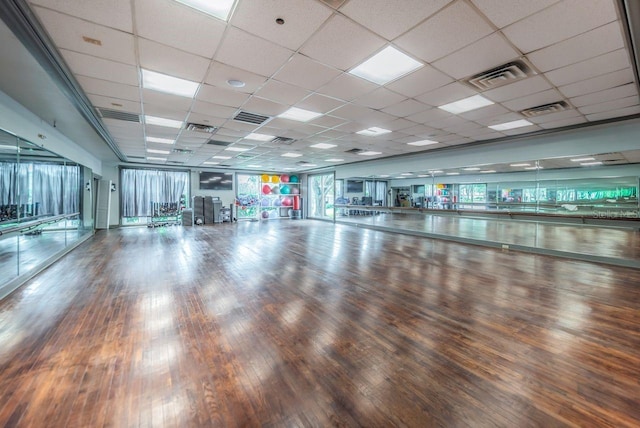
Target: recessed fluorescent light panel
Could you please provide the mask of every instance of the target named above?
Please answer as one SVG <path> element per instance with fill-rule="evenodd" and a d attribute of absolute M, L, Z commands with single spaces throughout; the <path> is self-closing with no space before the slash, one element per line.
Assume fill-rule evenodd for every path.
<path fill-rule="evenodd" d="M 261 168 L 262 166 L 263 165 L 252 164 L 250 165 L 246 165 L 247 167 L 252 168 Z"/>
<path fill-rule="evenodd" d="M 232 158 L 228 156 L 227 156 L 216 155 L 211 157 L 214 159 L 220 159 L 227 160 Z"/>
<path fill-rule="evenodd" d="M 288 152 L 281 155 L 283 157 L 291 157 L 289 158 L 301 157 L 302 155 L 303 154 L 299 153 Z"/>
<path fill-rule="evenodd" d="M 593 161 L 596 159 L 593 157 L 585 157 L 581 158 L 574 158 L 570 160 L 573 162 L 584 162 Z"/>
<path fill-rule="evenodd" d="M 513 163 L 515 164 L 510 164 L 511 167 L 526 167 L 531 165 L 528 163 Z"/>
<path fill-rule="evenodd" d="M 172 139 L 163 138 L 155 137 L 146 137 L 146 140 L 147 142 L 164 144 L 174 144 L 176 140 Z"/>
<path fill-rule="evenodd" d="M 153 125 L 174 128 L 178 129 L 182 127 L 183 123 L 184 122 L 180 121 L 152 116 L 145 115 L 145 123 L 148 125 Z"/>
<path fill-rule="evenodd" d="M 438 143 L 437 141 L 427 140 L 421 140 L 419 141 L 411 142 L 407 143 L 408 145 L 419 146 L 423 146 L 435 144 L 439 144 Z"/>
<path fill-rule="evenodd" d="M 229 16 L 234 7 L 235 0 L 217 0 L 213 1 L 209 0 L 176 0 L 176 1 L 199 11 L 228 22 Z"/>
<path fill-rule="evenodd" d="M 160 154 L 170 154 L 170 151 L 165 150 L 151 149 L 150 149 L 145 150 L 149 153 Z"/>
<path fill-rule="evenodd" d="M 318 117 L 323 114 L 294 107 L 293 107 L 276 117 L 293 120 L 297 121 L 306 122 Z"/>
<path fill-rule="evenodd" d="M 376 136 L 386 134 L 392 132 L 389 130 L 377 127 L 370 127 L 372 128 L 365 129 L 357 132 L 357 134 L 368 136 Z"/>
<path fill-rule="evenodd" d="M 334 158 L 330 158 L 332 159 L 327 159 L 324 161 L 329 162 L 340 162 L 344 161 L 344 159 Z"/>
<path fill-rule="evenodd" d="M 534 170 L 543 169 L 543 167 L 541 166 L 534 166 L 530 167 L 526 167 L 523 169 L 528 170 Z"/>
<path fill-rule="evenodd" d="M 143 88 L 157 91 L 190 98 L 193 98 L 199 86 L 199 83 L 190 81 L 159 73 L 143 69 L 142 68 Z"/>
<path fill-rule="evenodd" d="M 367 156 L 373 156 L 382 154 L 382 152 L 372 151 L 365 151 L 358 153 L 358 155 Z"/>
<path fill-rule="evenodd" d="M 596 161 L 594 162 L 588 162 L 580 163 L 581 166 L 590 166 L 601 165 L 604 163 L 600 161 Z"/>
<path fill-rule="evenodd" d="M 497 171 L 493 170 L 484 170 L 480 171 L 480 173 L 494 173 Z"/>
<path fill-rule="evenodd" d="M 471 167 L 467 168 L 463 168 L 464 171 L 478 171 L 482 168 L 476 167 Z"/>
<path fill-rule="evenodd" d="M 233 147 L 228 147 L 224 150 L 238 152 L 242 152 L 251 150 L 252 149 L 248 147 L 244 147 L 232 146 Z"/>
<path fill-rule="evenodd" d="M 353 69 L 349 71 L 349 73 L 370 81 L 379 85 L 383 85 L 409 73 L 425 65 L 391 46 L 388 46 L 378 53 Z"/>
<path fill-rule="evenodd" d="M 246 139 L 260 141 L 270 141 L 274 139 L 275 137 L 270 135 L 255 133 L 251 133 L 245 137 L 243 138 Z"/>
<path fill-rule="evenodd" d="M 221 163 L 219 162 L 206 161 L 204 162 L 203 163 L 203 164 L 212 165 L 217 165 Z"/>
<path fill-rule="evenodd" d="M 406 176 L 411 176 L 414 174 L 412 173 L 402 173 L 399 175 Z"/>
<path fill-rule="evenodd" d="M 313 148 L 324 149 L 329 149 L 337 146 L 338 145 L 326 143 L 318 143 L 316 144 L 309 146 Z"/>
<path fill-rule="evenodd" d="M 490 125 L 489 128 L 490 128 L 497 131 L 501 131 L 513 129 L 532 125 L 534 124 L 524 119 L 520 119 L 522 120 L 518 120 L 504 123 L 495 125 Z"/>
<path fill-rule="evenodd" d="M 483 107 L 494 104 L 494 102 L 489 100 L 485 98 L 480 95 L 476 95 L 461 100 L 437 107 L 454 114 L 458 114 L 474 110 Z"/>
<path fill-rule="evenodd" d="M 17 151 L 18 150 L 18 146 L 2 145 L 0 145 L 0 150 L 15 151 Z"/>
<path fill-rule="evenodd" d="M 158 161 L 166 161 L 167 159 L 168 158 L 158 157 L 146 157 L 147 160 Z"/>
<path fill-rule="evenodd" d="M 446 173 L 446 175 L 458 175 L 461 173 L 457 172 L 448 172 L 450 173 Z"/>

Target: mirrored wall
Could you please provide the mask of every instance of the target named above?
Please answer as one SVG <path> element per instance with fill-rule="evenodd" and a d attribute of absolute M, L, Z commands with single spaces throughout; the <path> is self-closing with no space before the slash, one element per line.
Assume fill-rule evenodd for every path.
<path fill-rule="evenodd" d="M 90 170 L 20 138 L 0 130 L 0 299 L 10 292 L 22 281 L 45 267 L 92 232 L 92 174 Z"/>

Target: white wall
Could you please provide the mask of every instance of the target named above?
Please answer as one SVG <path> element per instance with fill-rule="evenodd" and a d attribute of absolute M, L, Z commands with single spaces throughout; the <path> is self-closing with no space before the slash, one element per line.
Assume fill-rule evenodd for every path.
<path fill-rule="evenodd" d="M 233 184 L 233 190 L 229 191 L 213 190 L 200 190 L 199 187 L 199 170 L 191 170 L 191 199 L 195 196 L 212 196 L 219 197 L 223 205 L 227 207 L 231 204 L 235 202 L 235 174 L 232 176 L 234 177 Z M 216 172 L 227 173 L 232 171 L 227 170 L 223 171 L 211 171 Z M 191 200 L 188 205 L 191 206 Z"/>
<path fill-rule="evenodd" d="M 116 191 L 111 193 L 111 201 L 109 217 L 109 223 L 110 227 L 119 225 L 120 221 L 120 174 L 119 165 L 114 163 L 105 163 L 103 164 L 101 180 L 111 180 L 116 186 Z"/>
<path fill-rule="evenodd" d="M 90 153 L 24 107 L 6 94 L 0 90 L 0 128 L 61 156 L 88 167 L 96 174 L 101 175 L 102 171 L 102 162 Z"/>

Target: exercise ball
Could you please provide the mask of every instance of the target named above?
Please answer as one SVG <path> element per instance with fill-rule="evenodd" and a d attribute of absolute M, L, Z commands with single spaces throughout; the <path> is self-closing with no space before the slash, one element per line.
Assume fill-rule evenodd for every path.
<path fill-rule="evenodd" d="M 261 206 L 266 207 L 268 207 L 270 204 L 270 202 L 268 198 L 263 198 L 261 201 Z"/>
<path fill-rule="evenodd" d="M 282 201 L 280 199 L 276 199 L 273 204 L 274 206 L 279 207 L 282 205 Z"/>
<path fill-rule="evenodd" d="M 290 182 L 289 181 L 290 177 L 288 175 L 284 174 L 280 176 L 280 181 L 284 183 Z"/>
<path fill-rule="evenodd" d="M 291 175 L 289 179 L 289 182 L 296 183 L 299 181 L 298 176 L 294 175 Z"/>
<path fill-rule="evenodd" d="M 278 183 L 280 180 L 279 176 L 275 175 L 274 174 L 271 178 L 271 182 L 276 183 Z"/>
<path fill-rule="evenodd" d="M 290 193 L 295 195 L 299 194 L 300 191 L 299 190 L 297 186 L 294 186 L 290 188 L 291 192 Z"/>
<path fill-rule="evenodd" d="M 272 194 L 280 194 L 281 192 L 280 188 L 278 186 L 274 186 L 271 190 Z"/>
<path fill-rule="evenodd" d="M 263 184 L 262 190 L 263 194 L 267 194 L 271 193 L 271 189 L 270 186 L 265 184 L 264 186 Z"/>
<path fill-rule="evenodd" d="M 280 193 L 283 194 L 288 194 L 290 193 L 290 189 L 289 186 L 285 185 L 280 188 Z"/>
<path fill-rule="evenodd" d="M 269 182 L 270 180 L 270 179 L 269 175 L 265 174 L 264 173 L 261 177 L 262 182 Z"/>
<path fill-rule="evenodd" d="M 269 212 L 269 218 L 276 218 L 278 215 L 278 213 L 274 210 L 273 210 Z"/>
<path fill-rule="evenodd" d="M 292 206 L 293 204 L 292 198 L 288 197 L 284 197 L 286 198 L 283 198 L 282 203 L 283 206 Z"/>
<path fill-rule="evenodd" d="M 263 219 L 268 219 L 269 217 L 269 212 L 267 211 L 262 211 L 261 215 Z"/>

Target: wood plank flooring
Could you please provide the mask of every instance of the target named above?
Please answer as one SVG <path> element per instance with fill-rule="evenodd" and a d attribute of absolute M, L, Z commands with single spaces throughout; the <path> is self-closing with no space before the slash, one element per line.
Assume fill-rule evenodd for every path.
<path fill-rule="evenodd" d="M 640 271 L 521 253 L 507 252 L 307 220 L 226 224 L 194 228 L 136 228 L 102 231 L 0 303 L 0 426 L 41 427 L 200 427 L 397 426 L 420 427 L 638 427 L 640 423 Z"/>

